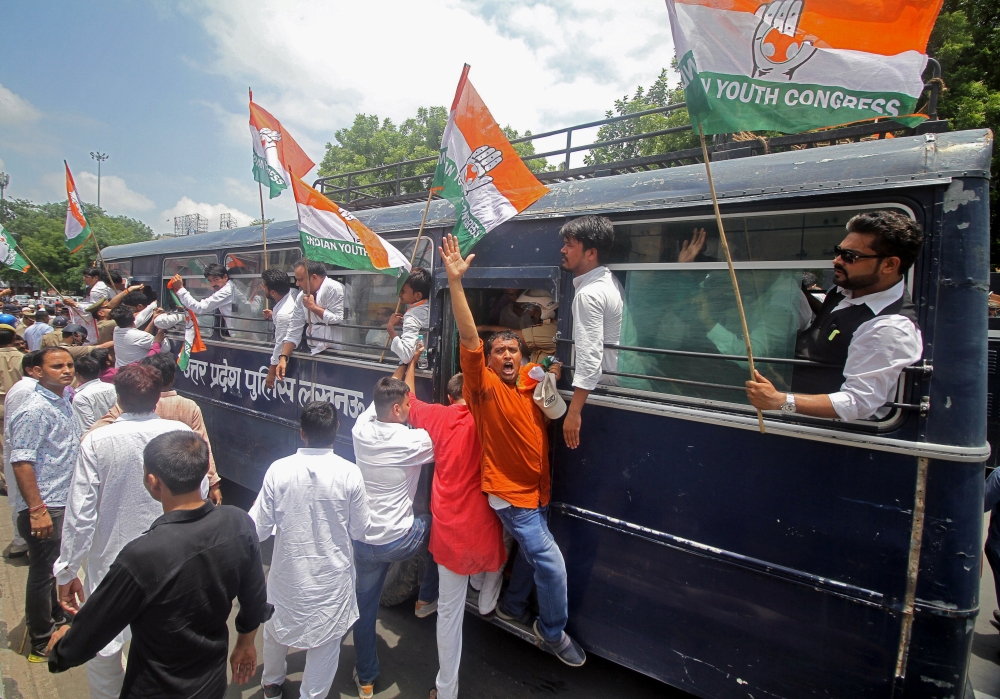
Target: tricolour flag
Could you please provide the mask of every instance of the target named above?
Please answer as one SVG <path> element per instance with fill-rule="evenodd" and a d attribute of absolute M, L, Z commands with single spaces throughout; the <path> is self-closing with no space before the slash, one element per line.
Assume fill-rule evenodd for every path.
<path fill-rule="evenodd" d="M 67 164 L 64 160 L 68 203 L 65 227 L 65 243 L 67 248 L 74 253 L 81 249 L 92 232 L 85 216 L 82 204 L 78 195 L 74 180 Z"/>
<path fill-rule="evenodd" d="M 488 232 L 525 209 L 548 192 L 548 188 L 539 182 L 519 157 L 493 118 L 468 78 L 469 65 L 464 66 L 444 133 L 432 188 L 443 189 L 442 196 L 450 201 L 456 209 L 457 221 L 453 231 L 459 242 L 462 253 L 466 253 Z"/>
<path fill-rule="evenodd" d="M 186 322 L 185 329 L 185 338 L 183 347 L 177 358 L 177 366 L 182 370 L 187 370 L 191 354 L 206 351 L 207 347 L 204 343 L 201 336 L 197 318 L 193 311 L 185 309 Z M 174 303 L 179 308 L 185 308 L 174 291 L 171 280 L 167 285 Z"/>
<path fill-rule="evenodd" d="M 249 105 L 250 109 L 250 130 L 253 141 L 253 169 L 254 179 L 262 184 L 268 185 L 270 198 L 278 197 L 282 190 L 292 186 L 292 176 L 302 177 L 315 165 L 276 119 L 264 109 L 251 101 Z"/>
<path fill-rule="evenodd" d="M 27 272 L 31 266 L 27 262 L 17 251 L 15 240 L 12 235 L 0 224 L 0 265 L 10 268 L 23 273 Z"/>
<path fill-rule="evenodd" d="M 294 175 L 292 180 L 298 215 L 298 222 L 304 254 L 307 259 L 320 261 L 351 269 L 376 271 L 399 278 L 411 269 L 409 261 L 403 253 L 369 229 L 350 212 L 340 207 Z"/>
<path fill-rule="evenodd" d="M 926 45 L 943 0 L 876 0 L 860 5 L 837 0 L 666 0 L 687 105 L 694 126 L 700 123 L 707 134 L 755 130 L 774 130 L 790 133 L 885 117 L 911 127 L 927 116 L 913 114 L 924 85 L 922 74 L 927 62 Z"/>

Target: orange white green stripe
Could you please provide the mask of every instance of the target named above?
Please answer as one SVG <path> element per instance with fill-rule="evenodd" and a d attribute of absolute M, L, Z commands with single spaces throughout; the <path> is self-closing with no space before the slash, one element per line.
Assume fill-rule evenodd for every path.
<path fill-rule="evenodd" d="M 294 175 L 292 181 L 298 216 L 298 221 L 304 256 L 311 260 L 316 260 L 350 269 L 376 271 L 399 278 L 411 269 L 409 261 L 399 250 L 369 229 L 350 212 L 340 207 Z"/>
<path fill-rule="evenodd" d="M 249 105 L 250 109 L 250 130 L 253 141 L 253 169 L 254 179 L 260 183 L 269 187 L 269 197 L 273 198 L 292 185 L 292 176 L 302 177 L 315 165 L 276 119 L 265 110 L 251 100 Z"/>
<path fill-rule="evenodd" d="M 462 253 L 466 254 L 486 233 L 523 210 L 548 192 L 548 188 L 540 183 L 523 162 L 502 132 L 468 78 L 469 65 L 464 65 L 442 140 L 442 144 L 432 187 L 442 190 L 441 195 L 452 203 L 456 210 L 457 222 L 452 233 L 458 238 Z"/>
<path fill-rule="evenodd" d="M 67 248 L 74 253 L 80 250 L 91 234 L 91 230 L 85 215 L 81 201 L 78 195 L 74 180 L 67 164 L 64 160 L 67 194 L 67 213 L 65 225 L 65 243 Z"/>
<path fill-rule="evenodd" d="M 943 0 L 873 0 L 860 6 L 838 0 L 666 0 L 686 99 L 693 124 L 700 123 L 708 134 L 752 130 L 776 130 L 789 133 L 871 119 L 888 117 L 906 125 L 914 125 L 926 117 L 913 114 L 924 85 L 922 74 L 927 62 L 926 45 Z"/>
<path fill-rule="evenodd" d="M 9 232 L 0 224 L 0 265 L 24 273 L 28 271 L 30 267 L 26 260 L 18 253 L 16 246 L 15 240 L 10 232 Z"/>

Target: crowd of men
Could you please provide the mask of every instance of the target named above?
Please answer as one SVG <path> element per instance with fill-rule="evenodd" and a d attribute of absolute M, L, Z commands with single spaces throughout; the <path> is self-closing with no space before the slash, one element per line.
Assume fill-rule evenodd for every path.
<path fill-rule="evenodd" d="M 447 235 L 439 249 L 458 333 L 461 372 L 447 380 L 447 406 L 418 400 L 414 383 L 433 282 L 427 270 L 414 268 L 399 294 L 407 312 L 386 318 L 386 342 L 400 361 L 394 374 L 375 383 L 372 400 L 352 428 L 354 463 L 335 454 L 338 413 L 330 402 L 309 402 L 300 413 L 301 449 L 271 464 L 249 514 L 224 505 L 199 406 L 174 391 L 175 363 L 163 349 L 164 332 L 184 319 L 181 311 L 158 308 L 151 288 L 103 282 L 97 269 L 87 269 L 89 326 L 65 324 L 59 342 L 23 353 L 14 347 L 18 321 L 0 315 L 0 387 L 4 394 L 4 470 L 17 533 L 7 555 L 26 550 L 30 560 L 25 608 L 30 662 L 46 662 L 53 672 L 86 663 L 91 697 L 222 697 L 226 691 L 227 619 L 238 599 L 237 643 L 230 657 L 234 681 L 244 683 L 256 674 L 255 634 L 263 623 L 263 696 L 282 697 L 290 648 L 306 650 L 300 697 L 325 697 L 333 684 L 343 637 L 352 630 L 358 697 L 372 698 L 380 671 L 375 638 L 379 601 L 392 563 L 429 556 L 414 612 L 421 617 L 437 612 L 438 671 L 430 697 L 457 698 L 463 614 L 471 585 L 481 612 L 530 628 L 543 646 L 570 667 L 585 664 L 586 652 L 567 632 L 567 563 L 548 528 L 550 419 L 533 397 L 546 372 L 562 375 L 554 354 L 556 301 L 543 290 L 510 290 L 489 326 L 477 325 L 461 282 L 475 255 L 463 256 L 455 239 Z M 747 395 L 755 407 L 858 420 L 878 414 L 903 367 L 919 358 L 920 335 L 903 281 L 923 242 L 919 227 L 897 213 L 877 212 L 852 218 L 834 263 L 836 287 L 826 294 L 800 338 L 796 353 L 828 365 L 793 379 L 812 393 L 781 393 L 761 375 L 747 383 Z M 562 226 L 562 267 L 574 276 L 572 318 L 575 343 L 573 393 L 560 432 L 569 449 L 580 447 L 585 403 L 597 385 L 614 383 L 625 303 L 621 284 L 605 264 L 614 246 L 614 225 L 604 217 L 586 216 Z M 291 356 L 303 340 L 313 354 L 339 343 L 345 290 L 319 263 L 302 260 L 294 268 L 296 290 L 284 272 L 269 269 L 261 276 L 276 334 L 268 385 L 285 377 Z M 223 267 L 209 264 L 204 273 L 214 293 L 197 301 L 174 276 L 172 285 L 185 309 L 234 318 L 240 298 Z M 414 499 L 423 465 L 435 462 L 429 515 L 414 514 Z M 275 536 L 270 572 L 265 581 L 258 545 Z M 108 314 L 114 326 L 109 340 L 100 335 Z M 126 670 L 121 649 L 131 639 Z"/>

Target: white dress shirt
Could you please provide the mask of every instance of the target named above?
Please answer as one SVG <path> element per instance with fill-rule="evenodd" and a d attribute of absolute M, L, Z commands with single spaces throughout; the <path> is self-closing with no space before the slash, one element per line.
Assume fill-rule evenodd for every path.
<path fill-rule="evenodd" d="M 161 505 L 150 496 L 143 486 L 143 450 L 154 437 L 173 431 L 192 431 L 181 422 L 160 419 L 155 413 L 137 414 L 124 413 L 113 423 L 84 436 L 80 448 L 80 456 L 75 467 L 65 510 L 60 555 L 52 569 L 58 584 L 66 584 L 73 580 L 86 559 L 85 597 L 89 597 L 104 578 L 122 548 L 148 530 L 153 521 L 163 514 Z M 127 627 L 99 653 L 106 657 L 115 654 L 130 637 Z M 207 492 L 207 475 L 202 484 L 203 493 Z"/>
<path fill-rule="evenodd" d="M 135 326 L 140 329 L 144 329 L 152 318 L 153 314 L 157 308 L 157 304 L 155 301 L 144 307 L 142 311 L 135 315 Z"/>
<path fill-rule="evenodd" d="M 24 337 L 26 343 L 29 351 L 37 351 L 40 347 L 43 335 L 53 332 L 53 328 L 45 322 L 36 322 L 25 330 Z"/>
<path fill-rule="evenodd" d="M 352 539 L 363 540 L 370 525 L 370 517 L 362 474 L 356 465 L 334 454 L 332 449 L 300 448 L 295 454 L 273 462 L 266 472 L 261 490 L 249 513 L 256 526 L 258 537 L 264 542 L 276 528 L 272 559 L 267 582 L 267 599 L 276 607 L 268 629 L 280 644 L 302 648 L 314 648 L 345 635 L 359 615 L 356 599 Z"/>
<path fill-rule="evenodd" d="M 114 290 L 102 281 L 97 281 L 90 290 L 87 302 L 82 306 L 85 308 L 98 302 L 103 299 L 110 301 L 116 294 Z"/>
<path fill-rule="evenodd" d="M 426 300 L 417 305 L 411 306 L 403 316 L 402 325 L 402 333 L 392 339 L 391 348 L 400 360 L 400 364 L 408 364 L 412 358 L 417 340 L 422 328 L 426 328 L 429 324 L 430 306 Z"/>
<path fill-rule="evenodd" d="M 919 361 L 923 353 L 922 333 L 914 323 L 902 315 L 892 314 L 877 317 L 860 325 L 854 334 L 850 343 L 843 373 L 845 380 L 840 391 L 829 394 L 834 410 L 843 421 L 852 421 L 873 417 L 882 418 L 892 410 L 882 406 L 892 399 L 902 369 Z M 850 290 L 836 288 L 845 297 L 832 312 L 864 303 L 877 314 L 903 296 L 906 280 L 902 280 L 894 286 L 884 291 L 853 298 Z"/>
<path fill-rule="evenodd" d="M 199 301 L 193 297 L 186 287 L 176 290 L 177 297 L 186 308 L 192 311 L 197 315 L 211 314 L 218 309 L 226 321 L 226 327 L 232 327 L 228 321 L 234 314 L 234 307 L 236 299 L 235 288 L 232 281 L 228 281 L 223 287 L 209 296 Z"/>
<path fill-rule="evenodd" d="M 113 332 L 116 367 L 120 367 L 137 362 L 146 357 L 154 341 L 153 335 L 133 327 L 127 328 L 116 327 Z"/>
<path fill-rule="evenodd" d="M 617 371 L 617 350 L 604 348 L 604 344 L 618 344 L 620 339 L 623 309 L 623 290 L 620 283 L 607 267 L 600 266 L 591 271 L 574 278 L 575 295 L 572 303 L 573 323 L 573 337 L 575 345 L 575 368 L 572 386 L 586 390 L 593 390 L 599 383 L 615 385 L 617 376 L 603 376 L 602 371 Z"/>
<path fill-rule="evenodd" d="M 106 415 L 117 402 L 117 395 L 114 385 L 97 379 L 93 379 L 78 386 L 74 395 L 72 403 L 74 412 L 80 426 L 81 434 L 85 432 L 99 419 Z"/>
<path fill-rule="evenodd" d="M 414 429 L 404 424 L 384 422 L 377 420 L 374 400 L 358 418 L 352 431 L 356 462 L 364 478 L 371 515 L 372 526 L 365 540 L 367 544 L 382 545 L 395 541 L 405 535 L 413 524 L 413 500 L 418 483 L 422 465 L 434 460 L 433 444 L 428 433 L 422 429 Z"/>
<path fill-rule="evenodd" d="M 274 334 L 275 342 L 270 361 L 271 366 L 277 365 L 290 326 L 292 322 L 298 296 L 298 292 L 292 289 L 273 306 L 272 313 L 272 320 L 275 329 Z"/>
<path fill-rule="evenodd" d="M 317 354 L 327 348 L 338 349 L 338 344 L 342 339 L 342 329 L 338 325 L 344 321 L 344 298 L 345 294 L 343 285 L 329 278 L 325 278 L 315 296 L 316 303 L 324 310 L 322 316 L 311 312 L 307 313 L 303 304 L 304 290 L 296 299 L 291 323 L 284 341 L 298 345 L 304 332 L 311 325 L 310 336 L 331 342 L 308 340 L 312 354 Z"/>

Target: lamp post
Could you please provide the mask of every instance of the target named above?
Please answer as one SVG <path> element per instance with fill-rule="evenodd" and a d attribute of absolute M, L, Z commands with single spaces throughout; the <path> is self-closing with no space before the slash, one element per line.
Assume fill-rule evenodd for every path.
<path fill-rule="evenodd" d="M 3 201 L 4 196 L 4 192 L 10 182 L 10 178 L 8 174 L 4 172 L 0 172 L 0 201 Z"/>
<path fill-rule="evenodd" d="M 109 158 L 110 155 L 99 152 L 90 152 L 91 157 L 98 162 L 98 182 L 97 205 L 100 209 L 100 191 L 101 169 L 101 163 Z"/>

